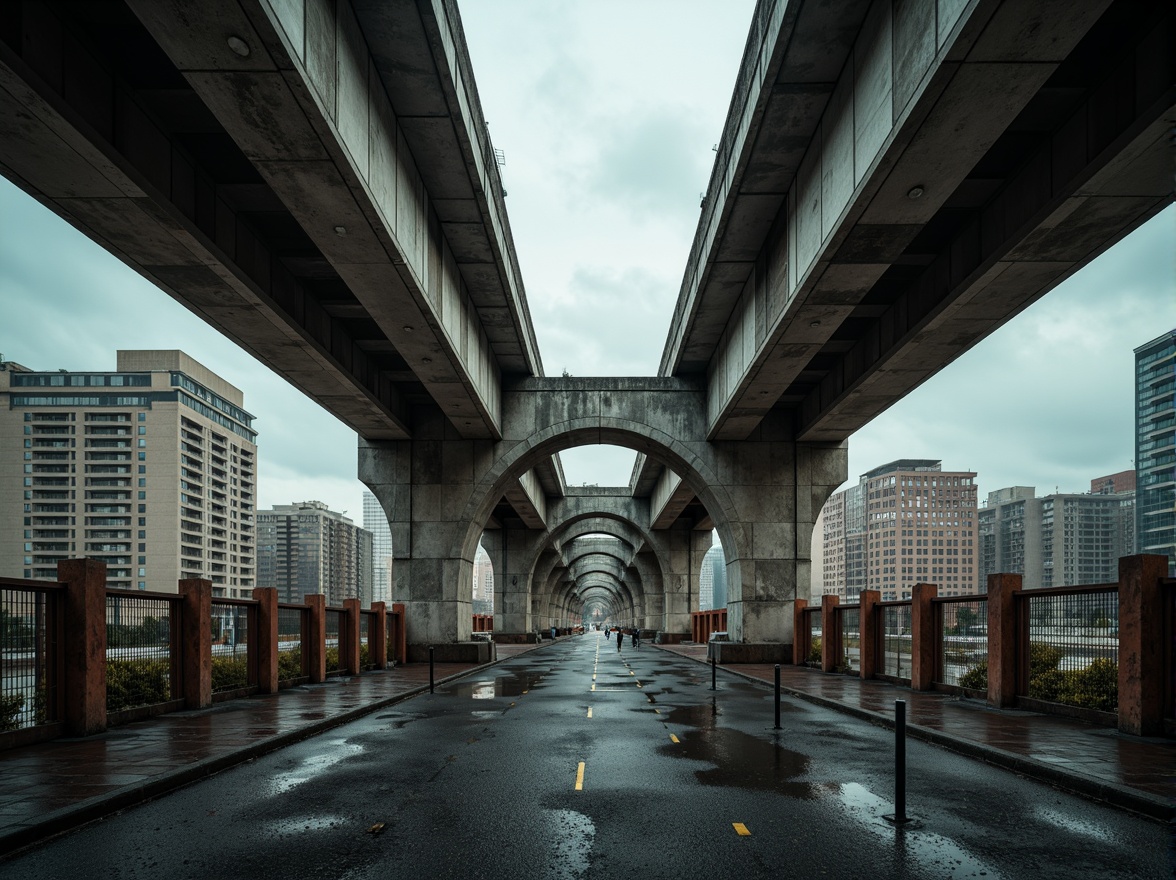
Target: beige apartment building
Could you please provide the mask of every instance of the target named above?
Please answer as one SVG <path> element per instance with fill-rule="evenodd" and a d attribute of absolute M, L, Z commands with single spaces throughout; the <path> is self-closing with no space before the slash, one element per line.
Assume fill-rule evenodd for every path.
<path fill-rule="evenodd" d="M 840 594 L 844 601 L 856 602 L 861 589 L 879 590 L 883 602 L 910 598 L 914 583 L 936 583 L 940 597 L 977 593 L 977 512 L 975 472 L 942 472 L 940 460 L 908 460 L 893 461 L 861 476 L 858 485 L 833 495 L 824 507 L 821 554 L 823 569 L 823 592 Z"/>
<path fill-rule="evenodd" d="M 0 362 L 0 575 L 54 580 L 58 560 L 85 556 L 105 561 L 111 588 L 175 592 L 180 578 L 205 577 L 214 583 L 214 596 L 247 597 L 255 584 L 256 435 L 250 414 L 243 409 L 243 393 L 181 351 L 118 351 L 115 372 L 38 372 L 11 362 Z"/>

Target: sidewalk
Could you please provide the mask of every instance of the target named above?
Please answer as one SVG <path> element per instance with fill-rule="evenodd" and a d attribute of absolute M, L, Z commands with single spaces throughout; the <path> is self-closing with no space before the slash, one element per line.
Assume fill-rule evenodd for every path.
<path fill-rule="evenodd" d="M 1019 710 L 991 710 L 981 702 L 939 692 L 922 692 L 884 682 L 822 672 L 785 664 L 781 668 L 781 692 L 887 726 L 893 726 L 895 700 L 906 700 L 908 733 L 912 736 L 1082 795 L 1161 820 L 1170 820 L 1176 807 L 1176 740 L 1128 736 L 1115 730 L 1064 717 Z M 774 665 L 761 664 L 721 666 L 722 672 L 773 685 Z M 707 663 L 706 644 L 656 645 L 662 650 Z"/>
<path fill-rule="evenodd" d="M 429 668 L 426 662 L 350 677 L 333 677 L 323 684 L 297 686 L 272 695 L 224 701 L 206 709 L 172 713 L 113 728 L 103 734 L 82 738 L 65 738 L 0 753 L 0 856 L 84 823 L 153 798 L 200 779 L 386 707 L 428 690 Z M 434 671 L 437 684 L 484 667 L 471 664 L 437 664 Z M 498 645 L 498 661 L 542 646 L 532 645 Z"/>

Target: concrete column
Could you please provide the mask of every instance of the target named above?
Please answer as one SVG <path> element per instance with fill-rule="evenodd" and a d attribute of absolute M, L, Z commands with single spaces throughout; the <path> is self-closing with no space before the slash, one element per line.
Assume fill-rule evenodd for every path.
<path fill-rule="evenodd" d="M 1019 636 L 1013 592 L 1022 589 L 1022 576 L 1014 574 L 990 574 L 987 580 L 988 640 L 988 704 L 1000 708 L 1011 706 L 1016 700 L 1017 678 L 1016 661 Z"/>
<path fill-rule="evenodd" d="M 369 634 L 369 654 L 373 667 L 377 669 L 387 669 L 387 625 L 386 602 L 372 602 L 371 606 L 372 614 L 371 619 L 371 630 Z"/>
<path fill-rule="evenodd" d="M 821 668 L 823 672 L 833 672 L 839 663 L 839 635 L 835 610 L 839 605 L 839 596 L 830 594 L 821 595 L 822 642 L 821 647 Z"/>
<path fill-rule="evenodd" d="M 551 625 L 546 620 L 532 620 L 532 597 L 534 592 L 531 577 L 537 549 L 544 536 L 543 532 L 527 529 L 521 521 L 503 522 L 503 528 L 484 531 L 481 544 L 490 556 L 494 567 L 494 595 L 495 631 L 509 641 L 518 641 L 520 636 L 533 634 L 536 629 Z"/>
<path fill-rule="evenodd" d="M 341 666 L 348 675 L 358 675 L 361 670 L 361 613 L 360 600 L 356 598 L 348 598 L 343 601 L 344 612 L 342 616 L 340 638 L 340 656 Z"/>
<path fill-rule="evenodd" d="M 937 584 L 916 583 L 912 589 L 912 673 L 911 686 L 913 690 L 931 690 L 936 665 L 937 645 L 935 635 L 934 607 L 931 602 L 937 595 Z"/>
<path fill-rule="evenodd" d="M 802 633 L 804 612 L 807 607 L 807 600 L 798 598 L 793 604 L 793 630 L 796 634 L 792 647 L 792 661 L 794 665 L 802 665 L 806 662 L 807 648 L 806 640 Z"/>
<path fill-rule="evenodd" d="M 1161 579 L 1166 578 L 1168 568 L 1167 557 L 1160 555 L 1137 555 L 1119 559 L 1119 652 L 1118 675 L 1118 725 L 1121 732 L 1139 736 L 1160 736 L 1163 730 L 1164 688 L 1165 681 L 1164 610 L 1162 604 Z"/>
<path fill-rule="evenodd" d="M 212 704 L 211 666 L 211 595 L 212 585 L 210 580 L 195 578 L 179 580 L 178 591 L 182 598 L 181 625 L 182 688 L 186 709 L 204 708 Z"/>
<path fill-rule="evenodd" d="M 307 643 L 304 650 L 311 683 L 320 683 L 326 680 L 326 597 L 321 594 L 307 594 L 304 601 L 309 608 L 309 618 L 307 628 Z"/>
<path fill-rule="evenodd" d="M 772 414 L 745 441 L 713 443 L 733 509 L 728 512 L 733 547 L 723 543 L 727 554 L 728 627 L 733 640 L 751 646 L 743 650 L 723 648 L 723 654 L 738 662 L 741 653 L 745 662 L 783 662 L 791 655 L 794 635 L 793 603 L 809 593 L 811 568 L 810 548 L 813 526 L 822 504 L 846 477 L 847 451 L 845 446 L 820 446 L 794 443 L 792 425 L 786 414 Z"/>
<path fill-rule="evenodd" d="M 64 640 L 61 679 L 63 691 L 63 718 L 67 736 L 85 736 L 103 732 L 107 727 L 106 694 L 106 563 L 91 559 L 60 560 L 57 567 L 57 579 L 65 585 L 64 608 L 64 629 L 70 636 Z"/>
<path fill-rule="evenodd" d="M 872 590 L 863 590 L 860 594 L 860 678 L 865 679 L 872 679 L 876 673 L 877 661 L 877 638 L 878 630 L 876 606 L 880 599 L 880 591 Z"/>
<path fill-rule="evenodd" d="M 271 587 L 259 587 L 252 590 L 252 597 L 258 603 L 255 610 L 257 616 L 256 633 L 256 641 L 252 648 L 257 653 L 257 683 L 260 693 L 267 694 L 278 693 L 279 687 L 278 590 Z"/>

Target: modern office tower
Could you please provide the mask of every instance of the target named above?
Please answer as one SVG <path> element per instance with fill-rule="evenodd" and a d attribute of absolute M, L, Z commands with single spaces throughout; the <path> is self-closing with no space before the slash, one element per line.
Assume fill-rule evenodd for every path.
<path fill-rule="evenodd" d="M 307 594 L 324 594 L 329 605 L 339 606 L 347 598 L 359 598 L 365 606 L 372 600 L 372 535 L 343 515 L 329 510 L 322 502 L 308 501 L 296 504 L 278 505 L 258 513 L 258 586 L 278 588 L 279 602 L 301 602 Z"/>
<path fill-rule="evenodd" d="M 1169 561 L 1169 574 L 1176 577 L 1176 402 L 1176 330 L 1171 330 L 1135 350 L 1136 365 L 1135 450 L 1136 477 L 1135 534 L 1138 552 L 1166 555 Z"/>
<path fill-rule="evenodd" d="M 475 557 L 473 569 L 473 587 L 472 591 L 473 613 L 478 614 L 493 614 L 494 588 L 494 581 L 493 564 L 488 554 L 479 543 Z"/>
<path fill-rule="evenodd" d="M 813 555 L 813 566 L 821 568 L 821 592 L 812 591 L 813 601 L 819 601 L 820 594 L 835 594 L 842 603 L 856 603 L 867 583 L 866 526 L 865 506 L 863 502 L 865 480 L 863 476 L 858 483 L 832 495 L 825 504 L 819 517 L 821 533 L 819 544 L 820 556 Z"/>
<path fill-rule="evenodd" d="M 55 580 L 57 560 L 84 556 L 105 561 L 110 587 L 176 593 L 179 578 L 209 578 L 216 596 L 249 596 L 255 583 L 256 434 L 239 390 L 179 350 L 164 351 L 118 351 L 115 372 L 38 372 L 11 362 L 0 362 L 0 575 Z"/>
<path fill-rule="evenodd" d="M 1012 487 L 989 493 L 986 507 L 979 511 L 980 534 L 979 574 L 982 589 L 990 573 L 1021 573 L 1025 589 L 1113 582 L 1118 578 L 1118 558 L 1132 553 L 1133 491 L 1111 492 L 1105 489 L 1130 486 L 1130 481 L 1112 475 L 1092 481 L 1092 488 L 1103 490 L 1096 494 L 1057 493 L 1036 499 L 1034 487 Z"/>
<path fill-rule="evenodd" d="M 715 544 L 706 551 L 701 563 L 699 586 L 699 610 L 711 610 L 725 608 L 727 603 L 726 564 L 725 555 L 721 544 Z"/>
<path fill-rule="evenodd" d="M 372 534 L 372 601 L 392 602 L 392 578 L 394 574 L 394 565 L 391 532 L 385 512 L 373 493 L 365 490 L 363 494 L 363 528 Z"/>

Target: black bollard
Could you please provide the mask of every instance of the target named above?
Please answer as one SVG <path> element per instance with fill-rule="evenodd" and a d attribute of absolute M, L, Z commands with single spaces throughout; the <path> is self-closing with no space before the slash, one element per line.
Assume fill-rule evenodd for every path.
<path fill-rule="evenodd" d="M 430 694 L 434 693 L 434 647 L 430 646 L 428 650 L 429 654 L 429 684 Z"/>
<path fill-rule="evenodd" d="M 895 700 L 895 813 L 884 817 L 888 821 L 896 825 L 905 825 L 914 821 L 906 813 L 906 702 L 902 700 Z"/>
<path fill-rule="evenodd" d="M 774 668 L 775 701 L 774 724 L 774 730 L 781 730 L 780 717 L 781 679 L 781 667 L 777 663 Z"/>
<path fill-rule="evenodd" d="M 713 653 L 711 657 L 712 677 L 712 691 L 717 689 L 716 686 L 716 659 Z"/>

